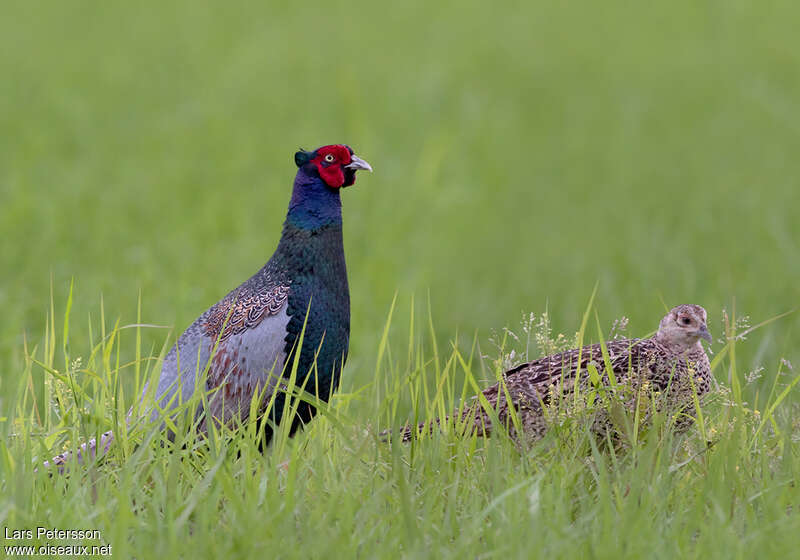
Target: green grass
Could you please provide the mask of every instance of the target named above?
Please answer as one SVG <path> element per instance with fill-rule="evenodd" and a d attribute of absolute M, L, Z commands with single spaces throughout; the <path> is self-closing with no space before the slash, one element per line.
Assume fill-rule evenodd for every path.
<path fill-rule="evenodd" d="M 0 448 L 6 521 L 13 528 L 34 527 L 42 523 L 61 528 L 98 528 L 118 557 L 187 556 L 252 556 L 266 549 L 281 557 L 541 557 L 622 555 L 632 557 L 739 557 L 792 554 L 800 493 L 794 483 L 800 463 L 796 442 L 797 410 L 786 398 L 800 377 L 785 371 L 770 372 L 772 387 L 751 404 L 742 401 L 740 388 L 753 389 L 734 366 L 738 343 L 735 318 L 729 322 L 728 340 L 712 366 L 732 376 L 732 388 L 716 390 L 700 415 L 702 421 L 685 436 L 675 436 L 659 415 L 650 430 L 639 429 L 624 447 L 609 450 L 589 436 L 590 428 L 580 420 L 560 419 L 546 439 L 531 447 L 520 447 L 502 433 L 488 441 L 458 435 L 456 425 L 408 444 L 382 442 L 377 434 L 382 426 L 398 426 L 405 420 L 398 412 L 412 402 L 417 420 L 453 411 L 480 379 L 493 378 L 510 348 L 500 346 L 497 361 L 477 355 L 477 347 L 438 349 L 429 316 L 410 321 L 407 347 L 398 352 L 391 344 L 392 313 L 381 336 L 372 383 L 354 392 L 341 392 L 302 435 L 293 439 L 280 429 L 268 453 L 257 452 L 258 425 L 252 420 L 237 434 L 211 432 L 209 440 L 197 440 L 179 418 L 174 445 L 157 426 L 135 422 L 127 428 L 123 419 L 130 398 L 122 390 L 136 371 L 140 383 L 158 373 L 158 357 L 124 363 L 120 358 L 126 339 L 140 340 L 142 327 L 111 328 L 99 335 L 85 363 L 77 364 L 69 353 L 62 368 L 54 360 L 54 351 L 69 335 L 48 329 L 43 348 L 30 348 L 29 363 L 17 381 L 13 431 Z M 113 427 L 120 439 L 103 462 L 76 467 L 62 478 L 31 470 L 56 435 L 74 443 Z M 36 407 L 33 387 L 44 369 L 53 375 L 45 377 L 46 407 Z M 514 343 L 520 360 L 534 356 L 536 351 L 523 340 Z M 532 332 L 539 344 L 551 339 L 545 326 Z"/>
<path fill-rule="evenodd" d="M 555 332 L 576 332 L 594 286 L 601 326 L 625 314 L 632 336 L 652 332 L 666 305 L 697 302 L 708 309 L 714 338 L 723 339 L 723 310 L 756 324 L 798 307 L 800 300 L 800 160 L 800 59 L 795 25 L 800 9 L 791 2 L 551 3 L 411 3 L 388 6 L 364 2 L 211 7 L 193 3 L 5 3 L 0 24 L 0 338 L 1 526 L 99 527 L 119 557 L 247 552 L 288 556 L 568 556 L 786 556 L 797 548 L 797 395 L 791 390 L 771 415 L 767 413 L 794 375 L 782 361 L 799 364 L 800 313 L 791 314 L 751 333 L 730 352 L 717 342 L 717 379 L 730 388 L 733 406 L 709 403 L 705 421 L 718 437 L 712 448 L 672 471 L 704 447 L 697 429 L 675 442 L 656 438 L 617 458 L 592 451 L 578 435 L 522 453 L 501 439 L 484 444 L 447 435 L 402 448 L 377 444 L 379 429 L 456 404 L 463 394 L 464 367 L 448 363 L 454 343 L 482 383 L 478 355 L 494 352 L 488 339 L 528 311 L 549 311 Z M 196 315 L 257 269 L 273 251 L 288 199 L 294 149 L 346 141 L 376 169 L 344 193 L 345 239 L 353 303 L 352 352 L 332 415 L 263 457 L 244 439 L 220 440 L 195 452 L 166 452 L 146 426 L 136 427 L 107 464 L 63 480 L 31 474 L 36 458 L 122 418 L 152 360 Z M 72 369 L 88 393 L 76 411 L 71 390 L 28 358 L 64 373 Z M 117 321 L 167 327 L 114 330 Z M 383 329 L 395 293 L 398 303 L 386 338 Z M 436 394 L 436 383 L 447 369 L 448 393 Z M 763 367 L 762 376 L 747 384 L 749 373 Z"/>

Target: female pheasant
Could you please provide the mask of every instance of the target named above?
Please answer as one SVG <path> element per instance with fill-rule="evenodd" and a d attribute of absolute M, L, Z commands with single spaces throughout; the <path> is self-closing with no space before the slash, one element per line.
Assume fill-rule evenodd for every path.
<path fill-rule="evenodd" d="M 342 369 L 347 358 L 350 326 L 349 292 L 343 246 L 340 189 L 354 184 L 357 170 L 373 170 L 346 145 L 327 145 L 312 151 L 299 151 L 294 155 L 298 170 L 278 247 L 267 263 L 250 278 L 201 315 L 179 338 L 164 360 L 154 399 L 162 411 L 173 410 L 192 396 L 197 387 L 208 391 L 207 407 L 199 424 L 201 432 L 207 430 L 210 421 L 231 425 L 248 417 L 253 396 L 259 395 L 258 409 L 262 412 L 281 379 L 289 375 L 295 355 L 299 351 L 296 384 L 325 401 L 338 386 Z M 86 454 L 105 453 L 113 440 L 113 432 L 102 434 L 99 445 L 94 438 L 75 451 L 80 462 Z M 302 401 L 292 422 L 291 433 L 314 416 L 315 407 Z M 284 393 L 276 394 L 270 416 L 274 425 L 281 419 L 284 405 Z M 54 457 L 52 464 L 62 465 L 69 460 L 70 453 Z M 144 405 L 155 421 L 161 413 L 155 407 Z M 272 427 L 266 426 L 265 442 L 272 438 Z M 304 328 L 302 346 L 298 342 Z"/>
<path fill-rule="evenodd" d="M 503 381 L 483 391 L 482 399 L 475 396 L 461 414 L 461 424 L 467 432 L 487 437 L 494 431 L 493 418 L 508 428 L 512 437 L 519 438 L 519 427 L 528 441 L 540 439 L 545 434 L 554 415 L 575 404 L 574 393 L 576 380 L 581 398 L 614 384 L 628 409 L 642 402 L 641 396 L 659 396 L 660 402 L 679 414 L 678 426 L 682 428 L 688 425 L 695 394 L 701 396 L 709 391 L 712 380 L 709 361 L 700 339 L 712 340 L 706 325 L 706 310 L 698 305 L 681 305 L 672 309 L 661 321 L 657 332 L 652 338 L 616 340 L 605 343 L 606 357 L 600 343 L 548 356 L 513 368 L 504 374 Z M 599 410 L 593 428 L 603 433 L 614 428 L 608 414 Z M 403 442 L 412 439 L 417 431 L 429 431 L 441 421 L 437 419 L 430 424 L 421 423 L 417 429 L 407 426 L 402 433 Z M 516 414 L 518 422 L 513 422 L 512 409 Z M 495 412 L 490 415 L 487 405 Z"/>

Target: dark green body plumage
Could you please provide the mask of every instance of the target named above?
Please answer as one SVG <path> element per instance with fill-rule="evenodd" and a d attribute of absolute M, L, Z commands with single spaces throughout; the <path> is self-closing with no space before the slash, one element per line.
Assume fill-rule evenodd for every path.
<path fill-rule="evenodd" d="M 289 376 L 294 360 L 294 352 L 302 331 L 303 342 L 299 355 L 297 384 L 326 402 L 338 387 L 349 348 L 350 312 L 349 292 L 343 246 L 342 225 L 334 223 L 311 229 L 296 226 L 287 219 L 279 247 L 274 258 L 274 267 L 292 271 L 287 312 L 289 320 L 286 326 L 285 353 L 288 358 L 284 376 Z M 293 431 L 302 423 L 308 422 L 315 413 L 314 407 L 306 403 L 301 403 L 293 423 Z M 285 400 L 280 394 L 276 399 L 271 418 L 275 421 L 280 420 Z M 267 428 L 267 441 L 271 436 L 271 428 Z"/>
<path fill-rule="evenodd" d="M 306 163 L 298 172 L 279 244 L 273 256 L 263 268 L 239 289 L 248 292 L 269 292 L 279 285 L 288 287 L 288 295 L 285 311 L 289 321 L 275 321 L 268 328 L 283 330 L 283 377 L 289 378 L 302 332 L 302 344 L 298 361 L 296 385 L 326 401 L 338 387 L 348 351 L 350 324 L 350 301 L 343 242 L 340 190 L 331 188 L 315 174 L 312 166 Z M 297 415 L 292 421 L 292 432 L 313 417 L 316 409 L 305 401 L 298 404 Z M 285 403 L 285 394 L 279 393 L 269 414 L 273 425 L 281 420 Z M 272 427 L 266 425 L 265 442 L 271 439 Z M 209 376 L 209 389 L 213 389 L 214 376 Z"/>

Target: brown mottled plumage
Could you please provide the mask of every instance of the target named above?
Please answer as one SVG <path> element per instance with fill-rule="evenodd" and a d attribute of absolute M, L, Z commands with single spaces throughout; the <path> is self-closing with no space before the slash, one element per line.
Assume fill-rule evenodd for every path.
<path fill-rule="evenodd" d="M 665 403 L 669 410 L 679 413 L 678 426 L 683 429 L 690 424 L 695 392 L 699 397 L 708 392 L 711 384 L 710 363 L 699 339 L 712 340 L 706 326 L 706 310 L 696 305 L 681 305 L 674 308 L 661 320 L 658 332 L 652 338 L 616 340 L 605 343 L 608 361 L 618 390 L 609 394 L 621 399 L 630 410 L 639 402 L 650 402 L 637 396 L 658 397 L 661 408 Z M 601 344 L 596 344 L 544 357 L 513 368 L 505 373 L 503 381 L 484 390 L 482 395 L 496 414 L 496 418 L 516 439 L 519 426 L 527 440 L 537 440 L 545 434 L 553 417 L 574 404 L 575 380 L 579 379 L 579 391 L 583 404 L 594 389 L 598 396 L 604 387 L 611 385 Z M 493 414 L 489 415 L 479 396 L 473 398 L 460 415 L 466 433 L 489 437 L 493 431 Z M 594 423 L 595 430 L 601 433 L 614 429 L 607 411 L 598 408 Z M 417 429 L 407 426 L 402 433 L 402 441 L 409 441 L 419 431 L 430 431 L 441 421 L 437 420 L 432 423 L 421 424 Z M 518 425 L 512 421 L 511 409 L 516 410 Z"/>

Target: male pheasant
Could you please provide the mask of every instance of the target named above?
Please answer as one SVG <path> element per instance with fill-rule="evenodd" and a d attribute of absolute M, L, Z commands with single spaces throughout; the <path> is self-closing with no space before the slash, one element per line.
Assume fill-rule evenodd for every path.
<path fill-rule="evenodd" d="M 582 400 L 595 389 L 595 394 L 612 383 L 606 364 L 607 358 L 620 397 L 628 408 L 649 403 L 649 397 L 658 397 L 659 406 L 677 414 L 679 430 L 689 426 L 695 395 L 701 396 L 709 391 L 712 380 L 709 361 L 700 339 L 712 340 L 706 325 L 707 314 L 704 308 L 696 305 L 681 305 L 672 309 L 661 321 L 657 332 L 652 338 L 615 340 L 605 343 L 607 354 L 604 359 L 602 345 L 596 344 L 548 356 L 515 367 L 505 373 L 503 381 L 483 391 L 483 396 L 495 414 L 490 415 L 477 397 L 464 407 L 460 417 L 466 433 L 487 437 L 494 431 L 493 418 L 505 425 L 514 439 L 522 435 L 528 441 L 534 441 L 545 435 L 554 414 L 564 413 L 564 409 L 575 405 L 574 394 L 576 380 Z M 402 441 L 410 441 L 418 432 L 430 431 L 442 421 L 438 419 L 415 427 L 407 426 L 402 432 Z M 615 434 L 612 420 L 601 409 L 595 418 L 594 427 L 598 432 Z M 511 409 L 517 414 L 518 423 L 512 422 Z"/>
<path fill-rule="evenodd" d="M 354 184 L 357 170 L 373 171 L 367 162 L 354 155 L 353 150 L 345 145 L 328 145 L 313 151 L 299 151 L 294 155 L 298 169 L 281 237 L 276 250 L 267 263 L 250 278 L 205 312 L 183 332 L 165 358 L 154 398 L 162 410 L 170 411 L 189 399 L 198 387 L 208 391 L 207 406 L 199 425 L 201 431 L 207 430 L 210 421 L 230 425 L 247 418 L 254 395 L 259 395 L 258 410 L 263 411 L 282 376 L 288 377 L 297 351 L 299 360 L 296 384 L 326 401 L 338 385 L 348 351 L 350 324 L 349 292 L 343 246 L 340 189 Z M 77 460 L 107 451 L 114 437 L 111 431 L 102 434 L 99 444 L 93 439 L 77 449 Z M 315 414 L 315 407 L 302 401 L 292 422 L 291 433 Z M 270 418 L 275 425 L 282 417 L 285 395 L 280 392 L 275 396 Z M 53 458 L 52 464 L 63 466 L 70 456 L 69 452 Z M 160 413 L 156 408 L 144 406 L 155 420 Z M 266 424 L 265 443 L 272 437 L 272 428 Z M 302 346 L 298 341 L 304 328 Z"/>

